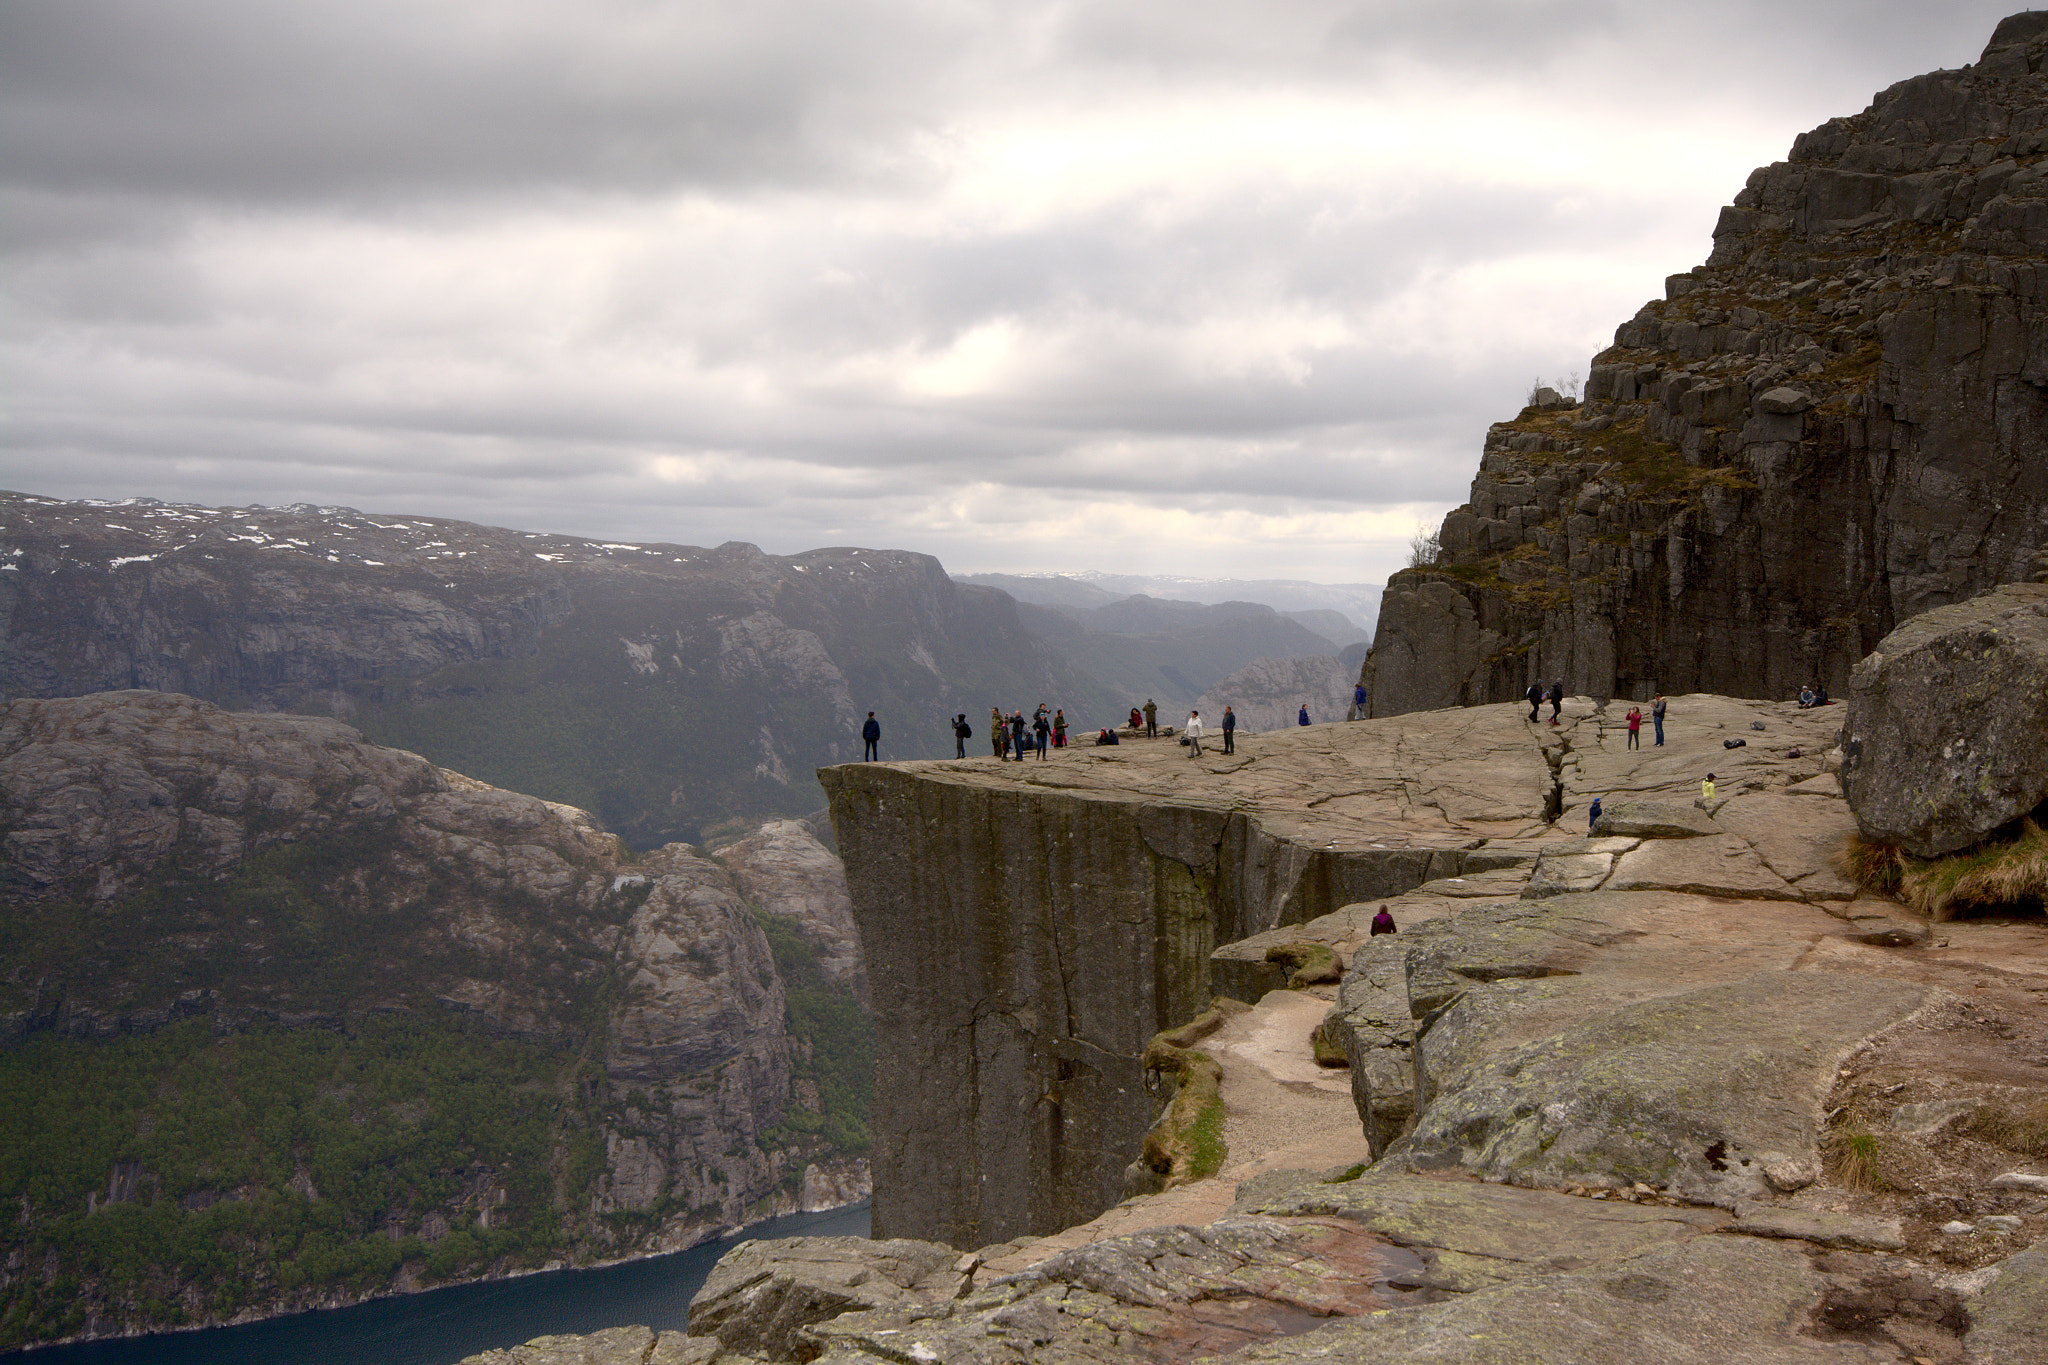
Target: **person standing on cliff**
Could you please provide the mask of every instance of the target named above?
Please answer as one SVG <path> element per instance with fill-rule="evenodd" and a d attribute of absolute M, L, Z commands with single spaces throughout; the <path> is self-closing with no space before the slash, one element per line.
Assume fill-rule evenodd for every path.
<path fill-rule="evenodd" d="M 1055 749 L 1063 749 L 1067 747 L 1067 735 L 1068 725 L 1064 716 L 1063 707 L 1055 710 L 1052 721 L 1053 735 L 1053 745 Z"/>
<path fill-rule="evenodd" d="M 1535 723 L 1539 718 L 1539 712 L 1544 696 L 1544 690 L 1542 685 L 1539 681 L 1531 683 L 1525 693 L 1525 698 L 1529 703 L 1531 708 L 1528 718 L 1529 723 Z"/>
<path fill-rule="evenodd" d="M 1002 761 L 1007 761 L 1008 753 L 1008 746 L 1007 742 L 1008 728 L 999 707 L 991 707 L 990 738 L 992 746 L 992 754 Z"/>
<path fill-rule="evenodd" d="M 1554 726 L 1558 724 L 1564 692 L 1562 680 L 1558 679 L 1554 681 L 1547 694 L 1547 699 L 1552 707 L 1552 715 L 1549 723 Z"/>
<path fill-rule="evenodd" d="M 1018 762 L 1024 761 L 1028 743 L 1027 737 L 1028 725 L 1021 709 L 1013 711 L 1009 724 L 1012 748 Z"/>
<path fill-rule="evenodd" d="M 1185 725 L 1185 734 L 1188 742 L 1190 758 L 1200 757 L 1201 752 L 1200 740 L 1202 733 L 1202 724 L 1198 710 L 1192 710 Z"/>
<path fill-rule="evenodd" d="M 1157 709 L 1154 701 L 1149 698 L 1142 709 L 1147 737 L 1157 737 L 1157 727 L 1156 723 Z"/>
<path fill-rule="evenodd" d="M 881 729 L 873 711 L 867 712 L 867 718 L 862 729 L 862 737 L 864 746 L 863 761 L 878 760 L 878 744 L 881 733 Z"/>
<path fill-rule="evenodd" d="M 1626 715 L 1627 729 L 1627 748 L 1640 750 L 1640 737 L 1642 714 L 1640 707 L 1633 705 Z"/>
<path fill-rule="evenodd" d="M 1234 753 L 1234 735 L 1237 723 L 1233 710 L 1230 706 L 1226 705 L 1221 722 L 1223 737 L 1223 754 L 1230 755 Z"/>
<path fill-rule="evenodd" d="M 1045 760 L 1051 728 L 1044 709 L 1042 705 L 1033 720 L 1032 726 L 1037 756 L 1040 762 Z"/>
<path fill-rule="evenodd" d="M 1366 689 L 1362 681 L 1354 686 L 1354 696 L 1351 720 L 1362 720 L 1367 718 L 1368 700 Z"/>
<path fill-rule="evenodd" d="M 966 721 L 965 713 L 961 713 L 956 716 L 953 725 L 956 741 L 956 759 L 965 759 L 965 740 L 971 735 L 971 730 Z"/>
<path fill-rule="evenodd" d="M 1666 710 L 1666 701 L 1663 693 L 1657 692 L 1653 699 L 1651 711 L 1655 737 L 1653 746 L 1660 747 L 1664 746 L 1664 722 Z"/>

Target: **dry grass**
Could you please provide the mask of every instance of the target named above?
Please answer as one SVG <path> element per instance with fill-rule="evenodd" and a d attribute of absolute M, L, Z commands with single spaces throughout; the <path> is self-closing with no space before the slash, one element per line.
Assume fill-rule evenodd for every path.
<path fill-rule="evenodd" d="M 2015 1097 L 1987 1102 L 1968 1118 L 1966 1131 L 2009 1151 L 2033 1157 L 2048 1157 L 2048 1096 Z"/>
<path fill-rule="evenodd" d="M 2041 910 L 2048 902 L 2048 833 L 2030 817 L 2021 819 L 2018 834 L 2008 839 L 1990 841 L 1971 850 L 1932 859 L 1917 858 L 1895 846 L 1871 843 L 1851 834 L 1838 852 L 1837 864 L 1845 876 L 1868 889 L 1896 896 L 1932 920 L 1945 921 L 1966 910 L 2015 909 Z"/>
<path fill-rule="evenodd" d="M 1845 1188 L 1866 1193 L 1880 1192 L 1892 1188 L 1880 1172 L 1881 1152 L 1879 1139 L 1871 1133 L 1858 1131 L 1839 1133 L 1832 1144 L 1836 1181 Z"/>

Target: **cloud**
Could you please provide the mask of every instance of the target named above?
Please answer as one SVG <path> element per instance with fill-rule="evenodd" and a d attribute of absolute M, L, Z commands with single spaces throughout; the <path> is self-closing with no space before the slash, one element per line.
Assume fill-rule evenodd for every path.
<path fill-rule="evenodd" d="M 1362 580 L 1399 566 L 1415 522 L 1463 499 L 1486 424 L 1512 414 L 1532 379 L 1578 370 L 1668 274 L 1703 259 L 1716 209 L 1799 132 L 1934 63 L 1971 61 L 2003 7 L 1683 5 L 1467 0 L 1431 7 L 1336 0 L 1053 3 L 833 0 L 742 6 L 638 0 L 450 0 L 431 6 L 321 0 L 0 0 L 0 213 L 0 360 L 10 377 L 0 481 L 28 491 L 223 502 L 329 502 L 587 534 L 798 548 L 851 542 L 932 550 L 960 569 L 1104 569 Z"/>

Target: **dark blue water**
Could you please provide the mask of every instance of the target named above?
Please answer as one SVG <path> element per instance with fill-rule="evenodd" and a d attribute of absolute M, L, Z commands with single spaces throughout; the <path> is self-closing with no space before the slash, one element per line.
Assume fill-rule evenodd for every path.
<path fill-rule="evenodd" d="M 862 1207 L 770 1220 L 741 1234 L 677 1253 L 595 1269 L 559 1271 L 381 1299 L 346 1308 L 298 1314 L 240 1326 L 53 1347 L 10 1357 L 27 1365 L 363 1365 L 453 1365 L 465 1356 L 554 1334 L 589 1333 L 608 1327 L 638 1324 L 661 1330 L 685 1328 L 688 1304 L 719 1257 L 746 1240 L 804 1235 L 869 1235 L 869 1208 Z"/>

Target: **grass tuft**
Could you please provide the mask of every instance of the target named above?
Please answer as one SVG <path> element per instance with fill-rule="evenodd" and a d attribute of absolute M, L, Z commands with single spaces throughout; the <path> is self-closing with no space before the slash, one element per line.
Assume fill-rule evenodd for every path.
<path fill-rule="evenodd" d="M 1867 1193 L 1881 1192 L 1893 1187 L 1880 1172 L 1882 1150 L 1879 1138 L 1870 1133 L 1857 1131 L 1839 1134 L 1835 1140 L 1833 1154 L 1837 1181 L 1846 1188 Z"/>
<path fill-rule="evenodd" d="M 1965 1126 L 1966 1131 L 2010 1151 L 2034 1157 L 2048 1157 L 2048 1096 L 1988 1101 L 1971 1115 Z"/>
<path fill-rule="evenodd" d="M 2048 834 L 2033 818 L 2023 818 L 2012 837 L 1987 841 L 1975 848 L 1933 859 L 1920 859 L 1895 846 L 1868 842 L 1851 834 L 1838 852 L 1837 863 L 1844 875 L 1868 889 L 1896 896 L 1928 918 L 1943 922 L 1966 910 L 2042 910 L 2048 903 Z"/>

